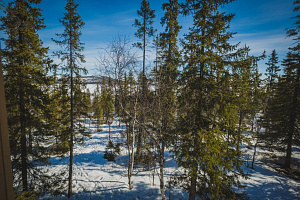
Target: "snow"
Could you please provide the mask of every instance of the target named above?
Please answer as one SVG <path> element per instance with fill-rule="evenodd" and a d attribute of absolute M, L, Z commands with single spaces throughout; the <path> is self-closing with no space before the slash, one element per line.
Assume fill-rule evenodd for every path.
<path fill-rule="evenodd" d="M 154 185 L 153 182 L 153 170 L 148 171 L 142 167 L 137 167 L 134 169 L 133 182 L 133 190 L 128 190 L 127 165 L 128 158 L 126 148 L 122 147 L 120 155 L 116 157 L 116 162 L 110 162 L 103 158 L 104 153 L 108 140 L 108 131 L 109 127 L 103 124 L 101 132 L 96 132 L 96 126 L 91 126 L 92 131 L 91 138 L 86 140 L 83 144 L 76 144 L 74 149 L 73 186 L 73 195 L 70 199 L 80 199 L 78 200 L 94 199 L 141 200 L 143 199 L 148 200 L 161 199 L 159 188 L 158 167 L 154 177 Z M 291 178 L 279 173 L 262 161 L 263 151 L 257 150 L 258 161 L 256 161 L 253 170 L 245 167 L 246 172 L 250 173 L 250 179 L 246 180 L 240 180 L 247 185 L 245 190 L 250 198 L 254 200 L 256 199 L 277 200 L 300 199 L 300 181 Z M 171 157 L 168 151 L 166 151 L 165 174 L 166 189 L 165 193 L 168 199 L 170 194 L 172 199 L 188 199 L 188 194 L 184 191 L 173 189 L 169 192 L 167 182 L 171 174 L 178 170 L 175 162 Z M 125 128 L 124 124 L 119 127 L 116 120 L 111 127 L 111 136 L 113 142 L 120 142 L 125 140 L 122 136 L 122 132 Z M 55 171 L 60 170 L 67 170 L 68 159 L 62 159 L 54 157 L 51 159 L 52 163 L 51 170 Z M 68 199 L 65 195 L 57 197 L 53 197 L 46 195 L 38 199 Z M 243 148 L 252 160 L 253 149 Z M 295 155 L 300 159 L 300 152 Z"/>
<path fill-rule="evenodd" d="M 246 191 L 251 199 L 258 199 L 273 200 L 278 199 L 276 200 L 300 199 L 300 185 L 299 180 L 297 181 L 272 171 L 272 169 L 261 162 L 257 162 L 254 167 L 254 170 L 249 169 L 248 173 L 250 174 L 250 179 L 244 182 L 247 186 Z"/>

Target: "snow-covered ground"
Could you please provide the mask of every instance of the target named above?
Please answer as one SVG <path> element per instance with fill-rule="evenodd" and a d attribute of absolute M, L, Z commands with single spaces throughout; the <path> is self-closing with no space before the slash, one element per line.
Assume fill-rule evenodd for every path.
<path fill-rule="evenodd" d="M 133 184 L 133 190 L 128 190 L 127 165 L 128 158 L 126 148 L 122 148 L 121 154 L 116 157 L 116 162 L 110 162 L 103 158 L 108 139 L 108 126 L 103 124 L 101 132 L 96 132 L 96 127 L 92 127 L 92 134 L 90 139 L 87 139 L 83 145 L 75 144 L 74 156 L 73 195 L 72 199 L 78 199 L 82 200 L 93 199 L 140 200 L 147 199 L 151 200 L 156 199 L 161 199 L 159 188 L 158 169 L 155 174 L 153 183 L 153 170 L 148 171 L 142 167 L 134 169 Z M 254 200 L 269 199 L 269 200 L 300 199 L 300 181 L 286 176 L 277 172 L 263 162 L 259 148 L 258 151 L 258 159 L 254 166 L 254 170 L 246 167 L 246 171 L 250 174 L 250 179 L 241 181 L 247 185 L 246 191 L 249 197 Z M 166 184 L 169 179 L 170 175 L 177 170 L 176 164 L 166 151 L 165 174 L 165 178 Z M 118 126 L 116 121 L 111 128 L 112 142 L 120 142 L 123 140 L 121 132 L 124 130 L 124 126 Z M 60 170 L 67 169 L 68 159 L 61 160 L 57 158 L 52 158 L 51 170 Z M 167 188 L 165 193 L 168 198 L 175 199 L 188 199 L 187 194 L 183 191 L 172 189 L 170 193 Z M 53 197 L 46 195 L 39 199 L 68 199 L 64 196 L 58 197 Z M 253 150 L 250 149 L 246 151 L 251 156 Z M 300 152 L 296 155 L 300 158 Z"/>

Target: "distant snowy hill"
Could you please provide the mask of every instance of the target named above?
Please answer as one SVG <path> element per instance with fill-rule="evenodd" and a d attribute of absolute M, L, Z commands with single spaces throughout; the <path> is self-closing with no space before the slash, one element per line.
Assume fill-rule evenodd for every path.
<path fill-rule="evenodd" d="M 105 76 L 83 76 L 82 78 L 86 84 L 95 84 L 99 83 L 102 84 L 103 77 L 105 78 L 106 82 L 107 82 L 109 78 Z"/>

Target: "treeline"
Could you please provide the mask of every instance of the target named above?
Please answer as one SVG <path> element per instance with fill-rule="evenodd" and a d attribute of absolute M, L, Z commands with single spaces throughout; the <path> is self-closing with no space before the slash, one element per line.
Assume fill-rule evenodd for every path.
<path fill-rule="evenodd" d="M 234 37 L 234 33 L 229 31 L 230 23 L 235 15 L 222 12 L 218 9 L 234 0 L 195 0 L 170 0 L 161 5 L 165 15 L 160 19 L 165 31 L 159 34 L 153 25 L 155 14 L 147 0 L 142 0 L 134 25 L 137 29 L 135 35 L 139 40 L 132 46 L 127 37 L 119 36 L 107 46 L 105 56 L 99 58 L 99 66 L 106 68 L 105 75 L 110 77 L 107 84 L 98 85 L 93 94 L 89 92 L 81 78 L 87 71 L 80 64 L 85 62 L 82 52 L 84 48 L 80 40 L 81 33 L 84 23 L 77 11 L 78 4 L 71 0 L 67 0 L 64 16 L 60 21 L 65 29 L 52 40 L 63 49 L 54 53 L 62 62 L 56 65 L 47 55 L 49 48 L 44 48 L 37 32 L 45 27 L 40 9 L 35 7 L 42 0 L 15 0 L 7 5 L 2 21 L 1 28 L 8 37 L 4 39 L 6 48 L 2 52 L 13 170 L 16 189 L 20 198 L 32 197 L 46 193 L 61 194 L 68 182 L 68 197 L 72 196 L 73 147 L 75 142 L 84 142 L 83 138 L 89 136 L 90 128 L 85 127 L 81 121 L 83 117 L 95 120 L 99 132 L 101 123 L 111 124 L 115 118 L 126 125 L 126 147 L 128 151 L 128 181 L 129 189 L 133 189 L 132 180 L 134 164 L 148 164 L 159 168 L 160 190 L 162 199 L 166 199 L 164 173 L 165 150 L 172 152 L 177 163 L 181 170 L 172 176 L 169 186 L 182 188 L 188 192 L 190 199 L 247 199 L 246 194 L 238 190 L 244 188 L 239 179 L 248 177 L 243 168 L 244 162 L 241 144 L 250 144 L 249 138 L 243 133 L 249 132 L 269 149 L 282 150 L 285 154 L 284 168 L 291 169 L 292 157 L 292 145 L 299 145 L 300 83 L 299 44 L 299 16 L 295 17 L 295 27 L 288 30 L 286 34 L 297 42 L 290 48 L 286 57 L 281 64 L 275 50 L 267 58 L 266 78 L 262 79 L 257 63 L 266 57 L 265 53 L 258 57 L 251 55 L 249 46 L 241 47 L 237 44 L 232 44 L 228 41 Z M 53 156 L 66 156 L 70 155 L 69 169 L 52 175 L 42 166 L 51 165 L 49 159 Z M 191 16 L 194 22 L 184 37 L 179 39 L 178 35 L 182 27 L 178 21 L 178 16 Z M 156 58 L 152 66 L 146 66 L 146 56 L 150 45 L 154 46 Z M 132 50 L 133 46 L 141 49 L 143 57 L 141 63 Z M 296 13 L 300 7 L 299 1 L 294 1 Z M 116 147 L 112 142 L 109 137 L 109 147 Z"/>

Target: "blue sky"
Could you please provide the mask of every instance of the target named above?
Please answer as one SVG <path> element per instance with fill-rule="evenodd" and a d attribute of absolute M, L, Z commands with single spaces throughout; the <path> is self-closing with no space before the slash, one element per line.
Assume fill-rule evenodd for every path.
<path fill-rule="evenodd" d="M 230 30 L 237 33 L 231 43 L 241 42 L 241 46 L 247 44 L 252 49 L 251 53 L 255 55 L 260 55 L 265 49 L 268 56 L 274 48 L 282 60 L 289 48 L 293 43 L 291 39 L 286 39 L 286 29 L 292 27 L 294 21 L 290 18 L 294 16 L 293 9 L 293 0 L 238 0 L 225 6 L 222 10 L 237 14 L 232 22 Z M 84 52 L 87 62 L 82 65 L 89 70 L 90 74 L 94 74 L 93 70 L 96 66 L 99 47 L 103 47 L 117 35 L 126 35 L 130 37 L 132 41 L 135 41 L 134 33 L 137 29 L 132 25 L 137 17 L 137 9 L 139 9 L 141 0 L 75 0 L 79 5 L 78 12 L 86 23 L 82 32 L 83 34 L 81 39 L 85 44 L 85 50 Z M 39 6 L 43 11 L 47 28 L 44 30 L 40 31 L 40 37 L 44 42 L 44 46 L 49 46 L 52 52 L 58 48 L 50 39 L 55 37 L 55 33 L 61 33 L 63 29 L 62 25 L 57 20 L 63 16 L 66 0 L 43 0 Z M 161 31 L 160 18 L 164 15 L 161 6 L 164 0 L 149 0 L 151 6 L 156 12 L 155 26 Z M 185 32 L 192 23 L 191 18 L 187 17 L 180 17 L 180 22 L 183 27 L 181 35 Z M 265 68 L 264 64 L 267 60 L 260 62 L 261 73 L 264 73 Z M 148 61 L 152 60 L 149 56 Z"/>

